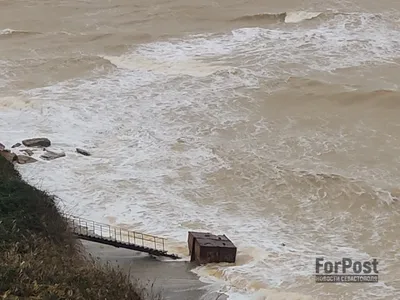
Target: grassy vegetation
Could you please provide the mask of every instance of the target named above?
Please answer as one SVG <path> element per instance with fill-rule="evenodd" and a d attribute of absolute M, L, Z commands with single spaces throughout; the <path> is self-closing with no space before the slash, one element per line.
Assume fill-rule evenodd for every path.
<path fill-rule="evenodd" d="M 137 300 L 141 299 L 136 287 L 120 271 L 107 266 L 101 266 L 90 260 L 81 252 L 79 242 L 73 238 L 64 220 L 61 216 L 55 204 L 54 197 L 29 185 L 23 181 L 13 165 L 0 156 L 0 295 L 5 299 L 97 299 L 119 300 L 124 299 Z"/>

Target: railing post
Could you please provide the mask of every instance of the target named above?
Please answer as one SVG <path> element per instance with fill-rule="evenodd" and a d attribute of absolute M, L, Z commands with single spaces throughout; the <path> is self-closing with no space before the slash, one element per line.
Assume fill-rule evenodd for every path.
<path fill-rule="evenodd" d="M 73 225 L 72 226 L 74 234 L 87 235 L 85 236 L 97 235 L 96 230 L 100 230 L 100 237 L 103 238 L 103 226 L 105 227 L 104 232 L 104 237 L 110 238 L 115 241 L 124 243 L 131 244 L 131 238 L 130 236 L 133 232 L 133 244 L 140 245 L 140 243 L 135 241 L 137 238 L 142 240 L 142 247 L 149 247 L 153 247 L 151 244 L 154 244 L 154 249 L 160 251 L 161 247 L 163 252 L 166 252 L 165 247 L 165 242 L 166 243 L 164 238 L 133 231 L 128 230 L 120 227 L 113 227 L 114 231 L 114 236 L 112 236 L 112 229 L 110 225 L 106 224 L 98 223 L 94 221 L 85 219 L 78 217 L 70 216 L 63 213 L 63 217 L 67 220 L 69 226 Z M 89 235 L 89 224 L 92 223 L 92 227 L 93 233 Z M 127 235 L 127 239 L 122 237 L 122 232 L 124 232 L 124 236 Z M 117 235 L 118 229 L 119 229 L 119 240 Z M 106 232 L 108 228 L 108 237 Z M 83 230 L 86 229 L 86 231 Z M 138 237 L 135 236 L 138 235 Z"/>

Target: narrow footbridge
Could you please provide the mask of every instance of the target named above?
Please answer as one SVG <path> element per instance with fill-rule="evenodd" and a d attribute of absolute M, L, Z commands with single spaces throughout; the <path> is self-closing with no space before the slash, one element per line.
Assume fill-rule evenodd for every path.
<path fill-rule="evenodd" d="M 117 247 L 148 253 L 155 256 L 162 256 L 177 259 L 181 258 L 178 255 L 172 254 L 165 250 L 165 239 L 151 235 L 128 230 L 121 228 L 108 225 L 66 214 L 64 216 L 68 222 L 75 236 L 81 239 Z"/>

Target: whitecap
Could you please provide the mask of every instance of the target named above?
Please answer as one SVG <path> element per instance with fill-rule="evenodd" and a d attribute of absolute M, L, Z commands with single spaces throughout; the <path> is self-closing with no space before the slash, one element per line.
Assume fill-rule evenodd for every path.
<path fill-rule="evenodd" d="M 287 12 L 285 18 L 285 23 L 298 23 L 303 21 L 312 19 L 317 17 L 321 15 L 323 13 L 321 12 L 315 12 L 299 11 L 295 11 L 293 12 Z"/>

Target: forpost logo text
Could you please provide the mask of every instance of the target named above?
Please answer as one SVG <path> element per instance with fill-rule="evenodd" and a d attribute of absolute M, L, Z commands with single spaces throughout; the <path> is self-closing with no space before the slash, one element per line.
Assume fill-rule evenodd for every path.
<path fill-rule="evenodd" d="M 332 261 L 326 260 L 322 257 L 317 257 L 315 264 L 316 269 L 315 278 L 316 283 L 334 283 L 338 282 L 343 283 L 373 283 L 378 282 L 378 262 L 375 258 L 371 260 L 365 261 L 361 261 L 353 260 L 350 258 L 343 258 L 339 261 Z"/>

